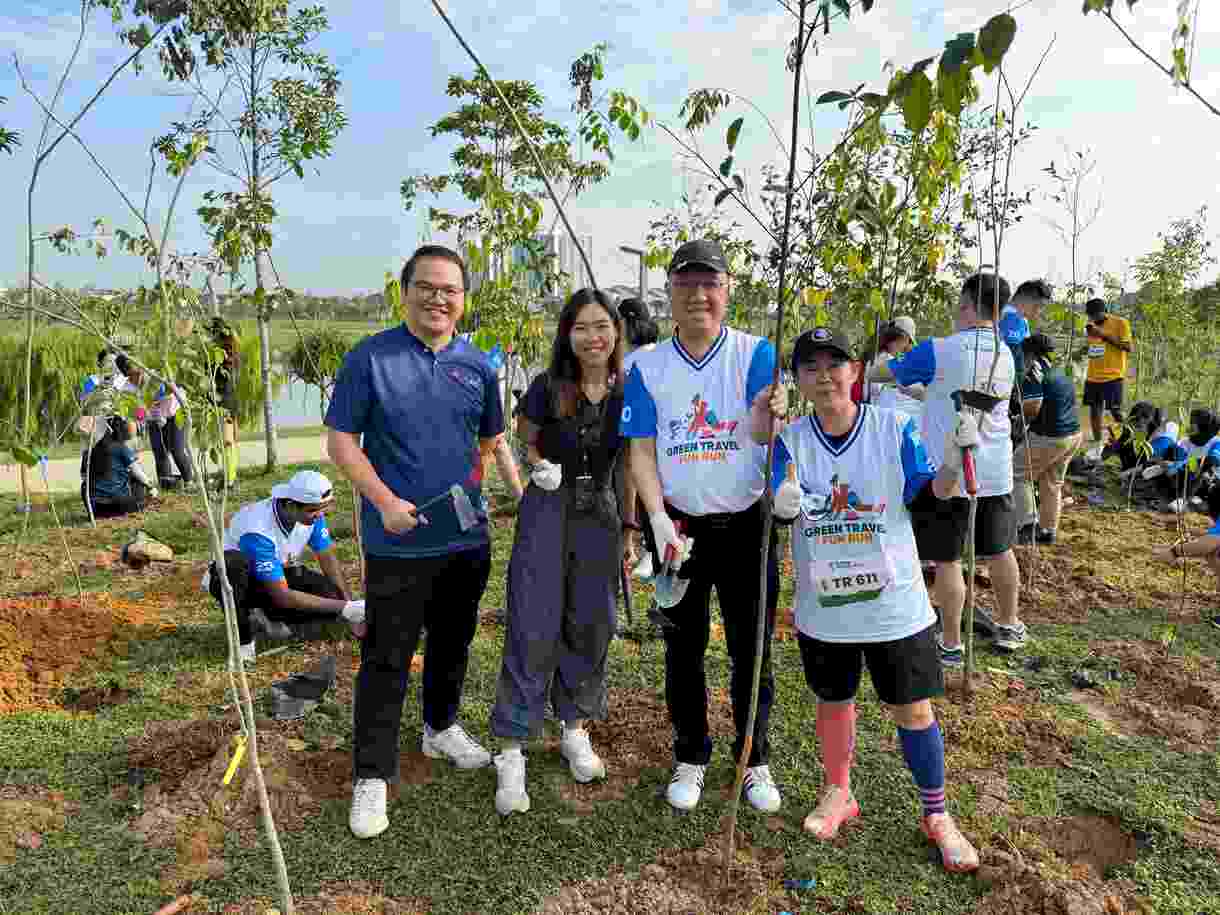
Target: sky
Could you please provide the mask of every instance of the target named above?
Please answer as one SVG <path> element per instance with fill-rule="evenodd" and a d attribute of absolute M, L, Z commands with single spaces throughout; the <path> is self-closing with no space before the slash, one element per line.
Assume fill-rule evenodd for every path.
<path fill-rule="evenodd" d="M 1034 188 L 1034 205 L 1006 239 L 1001 271 L 1015 282 L 1037 275 L 1061 282 L 1071 275 L 1070 253 L 1049 222 L 1062 216 L 1042 168 L 1084 149 L 1098 162 L 1087 197 L 1101 201 L 1100 217 L 1082 237 L 1077 267 L 1082 275 L 1107 270 L 1121 275 L 1131 261 L 1155 247 L 1158 230 L 1216 200 L 1220 181 L 1220 120 L 1159 73 L 1103 17 L 1082 15 L 1080 0 L 1020 0 L 1012 6 L 1019 30 L 1005 65 L 1012 81 L 1022 86 L 1050 47 L 1019 114 L 1038 129 L 1013 164 L 1012 189 Z M 398 191 L 403 177 L 445 170 L 454 142 L 430 135 L 429 127 L 455 107 L 444 91 L 450 74 L 471 75 L 474 68 L 427 0 L 328 0 L 332 30 L 319 42 L 340 68 L 349 123 L 329 159 L 276 185 L 275 263 L 283 283 L 301 292 L 344 295 L 376 289 L 424 239 L 447 240 L 426 226 L 426 205 L 405 212 Z M 621 89 L 640 99 L 657 119 L 678 129 L 678 107 L 691 89 L 717 87 L 751 100 L 786 138 L 790 131 L 790 78 L 783 59 L 796 22 L 777 0 L 446 0 L 445 7 L 494 77 L 533 80 L 548 100 L 546 116 L 573 127 L 568 70 L 573 59 L 601 40 L 611 44 L 604 87 Z M 40 111 L 21 86 L 13 60 L 16 54 L 33 90 L 49 98 L 79 31 L 79 4 L 65 0 L 5 0 L 0 15 L 0 124 L 22 132 L 24 143 L 14 156 L 0 156 L 0 204 L 10 217 L 0 223 L 0 287 L 21 285 L 25 267 L 25 200 L 40 123 Z M 704 184 L 666 134 L 652 128 L 633 145 L 618 137 L 611 177 L 568 206 L 576 231 L 593 235 L 593 267 L 599 285 L 635 284 L 638 261 L 618 246 L 642 247 L 649 223 Z M 1005 5 L 941 0 L 878 0 L 871 12 L 836 20 L 808 63 L 809 91 L 885 85 L 887 60 L 901 66 L 940 52 L 947 37 L 977 29 Z M 78 128 L 84 141 L 138 205 L 145 197 L 151 140 L 190 103 L 164 82 L 155 60 L 141 73 L 120 75 Z M 41 169 L 33 223 L 39 233 L 67 224 L 85 231 L 97 216 L 130 229 L 133 218 L 81 149 L 69 140 L 60 145 Z M 58 255 L 43 244 L 37 269 L 46 282 L 128 288 L 151 280 L 143 263 L 131 256 Z M 124 54 L 105 15 L 94 14 L 60 109 L 74 114 Z M 756 110 L 737 102 L 698 140 L 714 162 L 723 154 L 723 132 L 732 117 L 746 116 L 736 156 L 749 174 L 782 158 L 774 136 Z M 1175 0 L 1143 0 L 1131 12 L 1116 2 L 1119 20 L 1157 60 L 1168 61 Z M 196 210 L 203 192 L 231 186 L 215 171 L 197 169 L 185 184 L 169 237 L 180 252 L 207 248 Z M 1198 23 L 1194 87 L 1220 105 L 1220 11 L 1205 4 Z M 843 119 L 831 104 L 802 115 L 801 144 L 825 152 L 833 146 Z M 170 188 L 162 176 L 152 187 L 149 212 L 160 220 L 169 204 Z M 749 218 L 731 202 L 724 210 L 748 231 Z M 654 289 L 664 281 L 659 270 L 648 277 Z"/>

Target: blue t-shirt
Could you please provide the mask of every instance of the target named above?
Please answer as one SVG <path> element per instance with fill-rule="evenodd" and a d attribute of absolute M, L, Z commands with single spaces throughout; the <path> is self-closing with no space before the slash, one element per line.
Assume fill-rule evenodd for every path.
<path fill-rule="evenodd" d="M 135 452 L 126 445 L 114 445 L 109 452 L 109 465 L 104 476 L 91 478 L 90 483 L 94 494 L 98 497 L 116 499 L 130 494 L 130 468 L 137 460 Z"/>
<path fill-rule="evenodd" d="M 460 337 L 435 354 L 403 324 L 366 338 L 348 353 L 336 383 L 324 424 L 338 431 L 363 436 L 363 450 L 381 480 L 397 496 L 418 506 L 449 489 L 456 482 L 463 486 L 479 517 L 479 523 L 463 534 L 451 499 L 444 499 L 422 512 L 429 522 L 399 536 L 385 532 L 378 509 L 363 498 L 362 529 L 367 554 L 377 556 L 418 557 L 443 555 L 486 545 L 489 539 L 481 490 L 482 473 L 479 440 L 492 438 L 505 431 L 498 381 L 484 353 Z"/>
<path fill-rule="evenodd" d="M 1020 381 L 1023 377 L 1024 369 L 1022 344 L 1031 334 L 1030 326 L 1027 320 L 1015 306 L 1007 305 L 1002 310 L 998 326 L 999 335 L 1009 347 L 1013 355 L 1015 370 L 1015 377 Z"/>
<path fill-rule="evenodd" d="M 1022 401 L 1041 399 L 1042 403 L 1037 417 L 1029 423 L 1029 431 L 1034 434 L 1050 438 L 1061 438 L 1078 432 L 1081 428 L 1077 409 L 1073 382 L 1057 367 L 1046 372 L 1041 383 L 1027 378 L 1022 387 Z"/>
<path fill-rule="evenodd" d="M 276 581 L 285 578 L 283 561 L 276 543 L 266 534 L 251 531 L 243 534 L 238 541 L 239 550 L 248 558 L 252 573 L 256 579 L 263 581 Z M 315 553 L 320 553 L 328 549 L 333 542 L 324 516 L 320 515 L 312 526 L 307 543 Z"/>

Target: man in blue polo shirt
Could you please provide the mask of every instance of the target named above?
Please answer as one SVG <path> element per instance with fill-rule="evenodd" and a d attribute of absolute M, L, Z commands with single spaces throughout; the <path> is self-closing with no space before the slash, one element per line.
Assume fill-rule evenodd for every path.
<path fill-rule="evenodd" d="M 401 715 L 410 665 L 424 627 L 428 631 L 423 676 L 423 753 L 434 758 L 447 758 L 465 770 L 489 764 L 491 754 L 467 735 L 457 719 L 479 604 L 490 574 L 491 552 L 486 513 L 481 491 L 482 455 L 492 453 L 504 428 L 498 381 L 484 353 L 454 333 L 463 312 L 468 275 L 460 255 L 446 247 L 427 245 L 417 250 L 402 269 L 401 284 L 406 313 L 404 324 L 364 339 L 345 358 L 326 418 L 329 455 L 362 493 L 362 529 L 366 553 L 367 633 L 363 643 L 354 710 L 354 788 L 349 826 L 356 836 L 369 839 L 387 829 L 386 785 L 397 776 Z M 456 482 L 464 494 L 462 506 L 445 494 Z"/>

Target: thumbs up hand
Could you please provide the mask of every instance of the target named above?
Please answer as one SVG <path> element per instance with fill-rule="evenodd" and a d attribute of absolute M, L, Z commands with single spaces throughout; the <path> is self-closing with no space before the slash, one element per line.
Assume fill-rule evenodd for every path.
<path fill-rule="evenodd" d="M 802 495 L 802 491 L 796 476 L 796 469 L 795 464 L 790 462 L 787 466 L 787 473 L 784 481 L 778 488 L 773 501 L 773 510 L 776 517 L 784 521 L 790 521 L 796 518 L 800 510 Z"/>

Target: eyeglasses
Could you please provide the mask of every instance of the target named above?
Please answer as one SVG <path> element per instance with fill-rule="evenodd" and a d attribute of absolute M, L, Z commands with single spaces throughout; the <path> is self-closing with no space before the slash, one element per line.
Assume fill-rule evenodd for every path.
<path fill-rule="evenodd" d="M 426 300 L 433 300 L 439 292 L 445 300 L 451 302 L 458 301 L 464 294 L 465 290 L 459 287 L 449 286 L 438 287 L 423 281 L 414 281 L 411 286 Z"/>
<path fill-rule="evenodd" d="M 703 280 L 698 280 L 687 278 L 676 278 L 670 281 L 670 285 L 675 289 L 685 293 L 691 293 L 700 288 L 710 293 L 727 286 L 727 282 L 719 279 Z"/>

